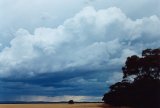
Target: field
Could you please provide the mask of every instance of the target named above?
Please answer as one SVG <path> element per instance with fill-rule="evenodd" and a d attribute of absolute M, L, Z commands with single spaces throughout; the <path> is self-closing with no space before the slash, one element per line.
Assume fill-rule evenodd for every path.
<path fill-rule="evenodd" d="M 78 104 L 0 104 L 0 108 L 128 108 L 126 107 L 112 107 L 108 105 L 101 103 L 82 103 Z"/>

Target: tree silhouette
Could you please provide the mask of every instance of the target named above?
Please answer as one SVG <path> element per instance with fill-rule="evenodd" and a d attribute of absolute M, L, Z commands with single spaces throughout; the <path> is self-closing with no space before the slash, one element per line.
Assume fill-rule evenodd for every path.
<path fill-rule="evenodd" d="M 68 103 L 69 104 L 74 104 L 74 101 L 73 100 L 69 100 Z"/>
<path fill-rule="evenodd" d="M 135 55 L 132 56 L 127 58 L 126 62 L 124 67 L 122 67 L 123 75 L 123 79 L 122 81 L 110 86 L 110 91 L 104 95 L 103 99 L 102 100 L 106 103 L 114 105 L 124 105 L 128 106 L 145 107 L 153 107 L 160 108 L 160 48 L 156 49 L 147 49 L 142 52 L 142 57 L 139 57 Z M 130 77 L 134 78 L 134 81 L 132 82 L 129 81 L 129 78 L 132 78 Z"/>

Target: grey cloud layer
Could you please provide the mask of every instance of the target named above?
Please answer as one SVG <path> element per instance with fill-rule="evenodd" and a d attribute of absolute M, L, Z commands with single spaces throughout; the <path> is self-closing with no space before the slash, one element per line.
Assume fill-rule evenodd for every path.
<path fill-rule="evenodd" d="M 0 54 L 0 73 L 1 77 L 15 76 L 20 77 L 26 75 L 30 77 L 40 73 L 54 72 L 67 70 L 80 69 L 88 70 L 109 69 L 113 66 L 118 66 L 123 64 L 126 57 L 133 54 L 140 54 L 141 50 L 152 47 L 157 47 L 160 43 L 160 33 L 159 29 L 160 25 L 160 21 L 159 17 L 155 15 L 135 20 L 132 20 L 125 15 L 119 8 L 113 7 L 106 9 L 96 10 L 92 7 L 86 7 L 81 11 L 73 17 L 67 20 L 61 25 L 56 28 L 47 28 L 43 27 L 35 29 L 33 35 L 24 29 L 19 29 L 16 34 L 14 38 L 10 42 L 10 46 L 3 49 Z"/>

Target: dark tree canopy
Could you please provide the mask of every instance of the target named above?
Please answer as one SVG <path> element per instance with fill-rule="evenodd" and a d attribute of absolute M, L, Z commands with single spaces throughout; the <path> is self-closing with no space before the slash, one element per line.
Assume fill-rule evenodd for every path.
<path fill-rule="evenodd" d="M 73 100 L 69 100 L 68 103 L 69 104 L 74 104 L 74 101 Z"/>
<path fill-rule="evenodd" d="M 153 107 L 160 108 L 160 48 L 156 49 L 147 49 L 142 52 L 142 57 L 139 57 L 135 55 L 132 56 L 127 58 L 126 62 L 124 67 L 122 67 L 123 75 L 123 79 L 122 81 L 110 86 L 110 91 L 104 95 L 103 99 L 102 100 L 107 103 L 109 104 L 116 105 L 125 105 L 129 106 L 146 107 Z M 131 77 L 135 78 L 133 82 L 130 82 L 128 79 Z"/>

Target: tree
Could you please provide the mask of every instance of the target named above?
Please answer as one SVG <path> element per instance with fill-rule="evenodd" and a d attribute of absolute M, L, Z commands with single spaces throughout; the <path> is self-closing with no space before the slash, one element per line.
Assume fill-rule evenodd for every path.
<path fill-rule="evenodd" d="M 73 100 L 69 100 L 68 103 L 69 104 L 74 104 L 74 101 Z"/>
<path fill-rule="evenodd" d="M 102 100 L 106 103 L 108 103 L 114 105 L 126 105 L 130 106 L 147 107 L 154 107 L 152 106 L 159 108 L 160 106 L 160 48 L 156 49 L 147 49 L 142 52 L 142 57 L 139 57 L 135 55 L 132 56 L 127 58 L 126 62 L 124 67 L 122 67 L 123 75 L 123 79 L 122 81 L 110 86 L 110 91 L 104 95 L 104 96 Z M 133 82 L 130 82 L 128 79 L 131 77 L 135 78 Z"/>

